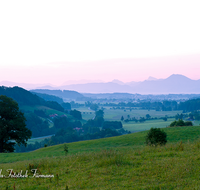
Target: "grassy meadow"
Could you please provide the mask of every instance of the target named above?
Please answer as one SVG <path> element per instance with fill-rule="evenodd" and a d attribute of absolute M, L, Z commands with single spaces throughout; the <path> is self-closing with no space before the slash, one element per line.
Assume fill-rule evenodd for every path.
<path fill-rule="evenodd" d="M 63 144 L 44 148 L 32 152 L 24 153 L 0 153 L 0 169 L 2 169 L 1 175 L 8 175 L 5 169 L 11 169 L 15 172 L 28 170 L 29 177 L 25 178 L 0 178 L 0 189 L 15 189 L 26 190 L 41 189 L 41 190 L 50 189 L 125 189 L 200 189 L 200 126 L 194 126 L 192 127 L 186 127 L 166 128 L 162 129 L 167 133 L 168 142 L 166 146 L 158 147 L 147 147 L 144 143 L 144 138 L 148 131 L 139 132 L 121 136 L 80 142 L 68 143 L 69 154 L 65 155 Z M 38 168 L 37 172 L 43 175 L 52 174 L 55 178 L 31 178 L 32 174 L 29 170 Z"/>
<path fill-rule="evenodd" d="M 36 142 L 40 142 L 44 140 L 45 139 L 51 138 L 51 135 L 42 137 L 34 138 L 29 139 L 27 143 L 30 144 L 34 144 Z"/>
<path fill-rule="evenodd" d="M 44 106 L 20 106 L 20 110 L 23 110 L 21 111 L 26 113 L 30 112 L 34 112 L 34 110 L 41 110 L 45 111 L 46 115 L 49 115 L 56 114 L 60 116 L 64 114 L 68 116 L 66 117 L 72 118 L 72 117 L 71 115 L 57 110 Z"/>
<path fill-rule="evenodd" d="M 178 112 L 180 114 L 183 112 L 181 111 L 157 111 L 153 110 L 147 111 L 149 110 L 136 109 L 132 109 L 131 112 L 128 108 L 126 111 L 119 109 L 114 109 L 111 107 L 106 107 L 106 109 L 104 111 L 104 119 L 107 121 L 121 121 L 121 118 L 123 115 L 124 119 L 125 119 L 129 118 L 127 117 L 129 114 L 130 118 L 135 117 L 135 118 L 146 117 L 146 114 L 148 114 L 152 117 L 158 117 L 156 118 L 165 117 L 166 115 L 169 117 L 175 116 Z M 127 122 L 122 122 L 124 129 L 132 132 L 136 132 L 140 131 L 149 130 L 151 127 L 164 128 L 170 125 L 170 123 L 174 121 L 176 119 L 172 118 L 168 118 L 167 122 L 161 119 L 153 120 L 147 120 L 144 122 L 143 123 L 131 121 L 126 123 Z M 81 107 L 76 109 L 82 112 L 82 118 L 85 120 L 93 119 L 95 116 L 95 111 L 88 109 L 90 108 L 85 107 Z M 194 124 L 199 125 L 199 121 Z"/>
<path fill-rule="evenodd" d="M 127 117 L 129 114 L 130 118 L 135 117 L 137 118 L 144 117 L 146 118 L 146 114 L 148 114 L 152 117 L 165 117 L 167 115 L 169 117 L 174 116 L 178 113 L 182 113 L 182 111 L 157 111 L 153 110 L 147 111 L 149 110 L 138 109 L 126 110 L 126 111 L 119 109 L 105 109 L 104 112 L 104 119 L 107 120 L 116 120 L 120 121 L 122 115 L 125 119 L 129 118 Z"/>
<path fill-rule="evenodd" d="M 80 111 L 82 115 L 82 119 L 85 120 L 93 119 L 95 116 L 95 111 L 90 109 L 87 107 L 79 107 L 81 108 L 76 108 L 76 110 Z"/>
<path fill-rule="evenodd" d="M 167 122 L 161 119 L 153 120 L 147 120 L 143 123 L 129 122 L 122 122 L 124 129 L 135 133 L 114 137 L 70 143 L 65 144 L 69 151 L 67 155 L 64 149 L 64 144 L 42 148 L 31 152 L 21 153 L 0 153 L 0 190 L 12 190 L 10 189 L 21 190 L 33 190 L 37 189 L 41 190 L 86 189 L 120 189 L 142 189 L 146 190 L 169 189 L 200 189 L 200 130 L 199 121 L 193 121 L 196 126 L 186 127 L 166 128 L 175 118 L 168 118 Z M 182 111 L 162 111 L 134 109 L 125 111 L 120 109 L 114 109 L 110 107 L 106 107 L 104 111 L 104 119 L 107 121 L 120 121 L 122 115 L 126 120 L 130 115 L 130 118 L 135 117 L 137 118 L 144 117 L 148 114 L 152 117 L 169 117 L 174 116 Z M 148 131 L 152 127 L 162 128 L 167 134 L 167 145 L 160 147 L 149 147 L 145 145 L 145 137 Z M 95 118 L 95 111 L 91 110 L 86 107 L 76 108 L 82 113 L 83 123 L 87 120 Z M 22 170 L 22 175 L 28 170 L 28 177 L 22 178 L 5 178 L 1 176 L 2 175 L 8 176 L 7 169 L 12 169 L 16 174 Z M 56 113 L 61 116 L 63 113 L 52 109 L 39 106 L 41 107 L 22 107 L 21 109 L 32 112 L 36 109 L 44 109 L 48 115 Z M 38 178 L 32 177 L 31 169 L 37 169 L 37 173 L 43 175 L 54 175 L 54 178 Z M 40 142 L 45 138 L 30 139 L 28 143 Z"/>
<path fill-rule="evenodd" d="M 127 109 L 125 112 L 124 109 L 114 109 L 111 107 L 104 107 L 106 108 L 104 111 L 104 119 L 108 121 L 120 121 L 122 116 L 126 119 L 129 117 L 127 117 L 129 114 L 130 118 L 134 117 L 138 118 L 142 117 L 146 117 L 146 114 L 148 114 L 152 117 L 156 117 L 160 118 L 161 117 L 165 117 L 166 115 L 169 117 L 174 116 L 178 113 L 182 113 L 182 111 L 160 111 L 150 110 L 136 109 L 132 109 L 130 112 L 130 109 Z M 81 107 L 79 108 L 75 108 L 79 111 L 81 111 L 83 119 L 86 120 L 91 119 L 95 117 L 95 111 L 88 109 L 90 108 L 85 107 Z"/>
<path fill-rule="evenodd" d="M 124 129 L 132 132 L 136 132 L 141 131 L 148 130 L 153 127 L 160 128 L 164 128 L 170 125 L 175 119 L 173 118 L 169 118 L 167 119 L 169 120 L 165 121 L 161 119 L 155 120 L 146 120 L 145 122 L 141 123 L 139 122 L 137 123 L 133 121 L 127 122 L 129 123 L 123 122 L 122 121 L 123 127 Z"/>

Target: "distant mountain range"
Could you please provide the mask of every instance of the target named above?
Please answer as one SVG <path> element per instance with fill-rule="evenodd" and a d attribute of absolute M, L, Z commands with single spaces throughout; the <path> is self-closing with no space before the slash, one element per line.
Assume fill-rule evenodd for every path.
<path fill-rule="evenodd" d="M 200 93 L 200 80 L 193 80 L 186 77 L 182 75 L 176 74 L 174 74 L 169 77 L 165 79 L 157 79 L 153 77 L 149 77 L 147 80 L 140 82 L 134 82 L 124 83 L 116 79 L 111 82 L 97 82 L 82 84 L 73 84 L 54 87 L 51 85 L 43 85 L 45 86 L 39 85 L 32 85 L 33 89 L 49 89 L 53 90 L 54 89 L 65 90 L 69 90 L 76 91 L 82 93 L 115 93 L 113 92 L 122 93 L 130 93 L 151 94 L 181 94 L 181 93 L 185 94 Z M 6 85 L 7 86 L 9 86 L 8 81 Z M 26 87 L 21 85 L 23 87 L 27 89 Z M 17 82 L 15 85 L 18 86 Z M 3 85 L 2 82 L 0 84 Z M 28 84 L 25 85 L 28 86 Z"/>
<path fill-rule="evenodd" d="M 120 81 L 116 80 L 112 81 L 113 82 L 101 83 L 95 83 L 79 84 L 60 86 L 59 89 L 63 90 L 65 89 L 70 90 L 74 90 L 83 93 L 88 93 L 86 92 L 95 93 L 112 93 L 116 92 L 121 93 L 130 93 L 151 94 L 177 94 L 184 93 L 182 94 L 200 93 L 200 80 L 193 80 L 186 77 L 182 75 L 176 74 L 174 74 L 169 77 L 165 79 L 158 79 L 151 77 L 147 80 L 140 82 L 134 82 L 124 83 Z"/>
<path fill-rule="evenodd" d="M 56 87 L 50 84 L 34 84 L 24 83 L 20 83 L 8 81 L 1 81 L 0 84 L 0 86 L 12 87 L 16 86 L 21 87 L 28 90 L 32 89 L 41 88 L 45 87 L 49 89 L 55 89 Z"/>

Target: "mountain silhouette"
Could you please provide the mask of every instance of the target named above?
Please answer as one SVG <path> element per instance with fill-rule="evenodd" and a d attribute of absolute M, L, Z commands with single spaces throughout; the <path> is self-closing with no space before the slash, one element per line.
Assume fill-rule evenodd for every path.
<path fill-rule="evenodd" d="M 173 93 L 175 94 L 184 93 L 188 94 L 193 93 L 200 93 L 200 80 L 193 80 L 183 75 L 178 74 L 174 74 L 165 79 L 150 80 L 146 80 L 142 82 L 134 82 L 124 83 L 124 84 L 117 80 L 111 81 L 113 82 L 101 83 L 91 83 L 85 84 L 67 85 L 59 87 L 60 89 L 73 90 L 83 93 L 89 92 L 92 93 L 112 93 L 116 92 L 125 93 L 131 93 L 152 94 L 168 94 Z"/>
<path fill-rule="evenodd" d="M 150 77 L 146 80 L 141 82 L 137 82 L 133 81 L 132 82 L 124 83 L 116 79 L 115 79 L 111 82 L 97 82 L 82 84 L 78 84 L 64 85 L 55 87 L 51 85 L 46 85 L 38 87 L 36 88 L 36 84 L 31 84 L 31 89 L 40 89 L 63 90 L 76 91 L 82 93 L 128 93 L 151 94 L 179 94 L 181 93 L 186 94 L 190 94 L 194 93 L 195 94 L 200 93 L 200 80 L 193 80 L 183 75 L 178 74 L 174 74 L 165 79 L 157 79 L 153 77 Z M 17 83 L 8 82 L 6 81 L 7 84 L 13 84 L 17 87 Z M 28 86 L 28 84 L 23 84 L 23 86 Z M 2 84 L 0 85 L 3 85 L 3 81 Z M 38 83 L 37 86 L 39 86 Z"/>

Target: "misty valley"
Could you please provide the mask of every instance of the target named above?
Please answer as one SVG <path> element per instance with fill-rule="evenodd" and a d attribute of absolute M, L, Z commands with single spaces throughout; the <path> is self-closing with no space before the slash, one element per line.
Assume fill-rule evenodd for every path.
<path fill-rule="evenodd" d="M 200 42 L 199 12 L 200 1 L 184 1 L 180 0 L 172 1 L 107 0 L 103 1 L 85 0 L 38 1 L 16 0 L 6 1 L 1 0 L 0 5 L 0 190 L 200 190 Z"/>
<path fill-rule="evenodd" d="M 9 183 L 12 184 L 14 179 L 22 178 L 26 178 L 27 183 L 35 183 L 27 178 L 37 172 L 38 180 L 43 176 L 51 176 L 50 182 L 53 189 L 71 188 L 74 189 L 79 185 L 84 188 L 90 187 L 94 189 L 90 179 L 98 180 L 99 176 L 103 175 L 104 171 L 108 172 L 107 177 L 100 182 L 103 186 L 107 180 L 119 180 L 122 173 L 131 173 L 130 180 L 134 175 L 137 180 L 142 178 L 144 181 L 142 186 L 149 186 L 149 181 L 144 179 L 149 179 L 158 175 L 153 168 L 157 168 L 163 187 L 167 187 L 170 184 L 172 188 L 175 187 L 171 182 L 170 176 L 167 181 L 165 175 L 171 176 L 169 168 L 175 167 L 179 174 L 184 171 L 177 168 L 180 162 L 189 162 L 188 154 L 192 151 L 197 151 L 200 143 L 199 139 L 200 129 L 200 94 L 172 94 L 148 95 L 124 93 L 102 93 L 98 94 L 80 93 L 76 91 L 62 90 L 37 89 L 28 91 L 18 86 L 12 87 L 1 86 L 0 91 L 1 97 L 9 97 L 19 105 L 19 111 L 24 115 L 27 129 L 31 131 L 31 138 L 27 139 L 27 144 L 22 144 L 16 145 L 17 141 L 7 141 L 15 144 L 13 147 L 14 153 L 9 149 L 5 149 L 0 155 L 2 168 L 1 173 L 7 169 L 9 163 L 13 167 L 10 174 L 2 175 L 8 178 L 14 178 Z M 152 129 L 161 129 L 166 135 L 165 145 L 147 146 L 150 141 L 145 145 L 145 139 Z M 78 174 L 83 181 L 69 181 L 65 184 L 57 179 L 69 179 L 73 180 L 77 170 L 84 168 L 85 171 Z M 126 189 L 137 189 L 139 184 L 125 182 Z M 38 181 L 36 186 L 47 188 L 49 179 L 45 179 L 43 185 Z M 168 164 L 164 161 L 159 159 L 158 153 L 168 159 Z M 11 173 L 15 170 L 19 170 L 19 166 L 24 170 L 18 173 Z M 5 177 L 1 178 L 5 180 L 2 187 L 8 187 Z M 159 168 L 164 164 L 166 168 L 162 172 Z M 115 175 L 111 174 L 113 170 L 120 174 Z M 93 165 L 89 170 L 87 163 Z M 194 165 L 188 166 L 194 171 Z M 75 163 L 80 164 L 80 168 L 74 165 Z M 23 187 L 31 189 L 28 184 Z M 145 171 L 151 173 L 151 178 Z M 1 118 L 1 123 L 3 123 L 3 114 Z M 15 166 L 11 163 L 20 163 Z M 42 169 L 45 173 L 45 175 L 41 174 Z M 171 159 L 178 160 L 173 163 Z M 112 183 L 108 187 L 113 188 Z M 191 149 L 192 145 L 197 148 Z M 151 168 L 153 169 L 148 168 L 147 162 Z M 196 176 L 199 171 L 195 171 Z M 89 175 L 86 170 L 90 171 Z M 57 175 L 56 179 L 53 175 Z M 81 182 L 85 181 L 85 185 Z M 121 187 L 121 183 L 117 183 Z M 151 187 L 155 187 L 154 183 Z M 156 167 L 154 162 L 157 162 Z"/>

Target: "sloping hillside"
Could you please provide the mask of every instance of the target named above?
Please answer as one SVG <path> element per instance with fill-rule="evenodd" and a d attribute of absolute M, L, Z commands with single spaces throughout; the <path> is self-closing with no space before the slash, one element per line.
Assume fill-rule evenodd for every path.
<path fill-rule="evenodd" d="M 133 133 L 131 134 L 114 137 L 100 139 L 94 140 L 75 142 L 71 143 L 67 143 L 69 148 L 69 154 L 83 153 L 90 152 L 99 151 L 103 149 L 122 148 L 127 148 L 136 149 L 139 147 L 143 147 L 144 145 L 144 140 L 145 136 L 147 133 L 147 131 L 141 131 L 143 132 Z M 1 154 L 0 157 L 0 163 L 5 163 L 12 162 L 29 159 L 29 160 L 34 159 L 38 157 L 39 158 L 49 156 L 60 156 L 64 155 L 63 147 L 63 143 L 62 145 L 57 145 L 40 149 L 37 150 L 32 152 L 26 153 L 17 153 L 9 154 L 9 157 L 5 156 L 8 154 Z M 197 140 L 200 136 L 200 126 L 192 126 L 190 127 L 181 127 L 167 128 L 163 128 L 163 129 L 167 134 L 168 143 L 176 143 L 181 141 L 184 142 Z"/>
<path fill-rule="evenodd" d="M 63 90 L 57 90 L 41 89 L 34 89 L 36 90 L 31 90 L 31 92 L 38 93 L 46 94 L 51 95 L 57 96 L 64 99 L 72 99 L 83 98 L 85 97 L 81 94 L 75 91 L 65 90 L 61 91 Z"/>
<path fill-rule="evenodd" d="M 164 129 L 168 135 L 168 142 L 166 146 L 160 147 L 148 147 L 144 145 L 144 138 L 147 132 L 142 132 L 116 137 L 87 141 L 66 144 L 68 145 L 69 154 L 65 155 L 63 144 L 55 146 L 43 148 L 29 153 L 22 153 L 0 154 L 2 174 L 8 176 L 6 169 L 11 168 L 16 172 L 28 170 L 28 177 L 23 179 L 15 178 L 0 178 L 1 182 L 0 189 L 12 189 L 14 185 L 16 189 L 94 189 L 199 189 L 200 185 L 199 173 L 200 171 L 200 155 L 199 151 L 200 147 L 200 142 L 199 138 L 200 130 L 200 126 L 190 127 L 168 128 Z M 55 178 L 31 178 L 32 174 L 30 169 L 37 169 L 38 174 L 44 175 L 53 174 Z"/>
<path fill-rule="evenodd" d="M 24 89 L 16 86 L 14 87 L 9 87 L 1 86 L 0 89 L 0 95 L 5 95 L 13 99 L 19 103 L 17 104 L 24 105 L 31 105 L 29 106 L 38 105 L 42 105 L 44 101 L 44 100 L 36 95 L 35 95 Z"/>
<path fill-rule="evenodd" d="M 46 101 L 42 98 L 22 88 L 18 87 L 7 87 L 1 86 L 0 89 L 0 95 L 5 95 L 15 100 L 19 105 L 19 109 L 23 112 L 25 116 L 27 121 L 26 122 L 27 128 L 29 128 L 32 132 L 32 137 L 36 137 L 50 135 L 55 134 L 56 130 L 56 129 L 53 128 L 53 122 L 50 117 L 49 115 L 56 114 L 59 116 L 64 115 L 68 117 L 68 119 L 72 119 L 73 117 L 68 114 L 64 112 L 64 109 L 58 102 L 54 101 Z M 61 99 L 57 97 L 53 97 L 55 99 Z"/>

